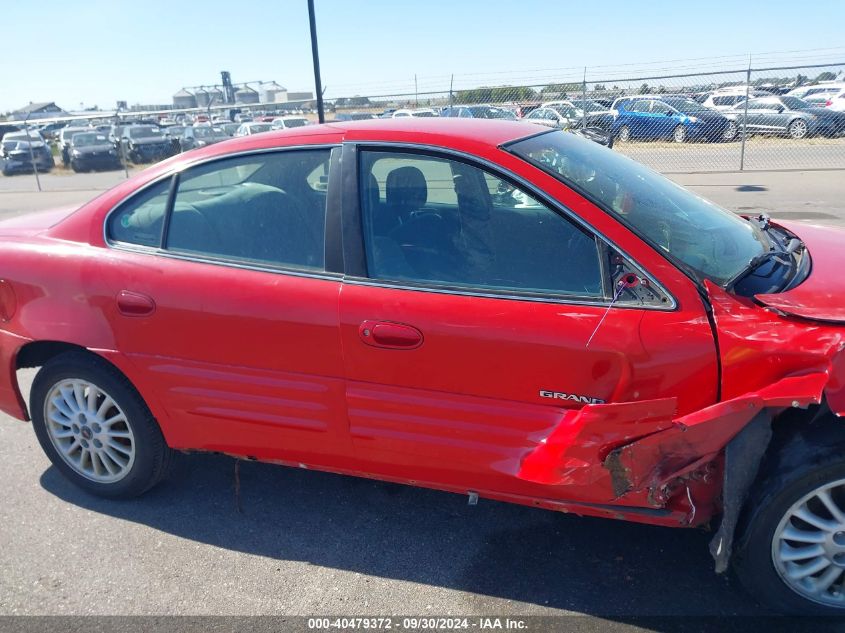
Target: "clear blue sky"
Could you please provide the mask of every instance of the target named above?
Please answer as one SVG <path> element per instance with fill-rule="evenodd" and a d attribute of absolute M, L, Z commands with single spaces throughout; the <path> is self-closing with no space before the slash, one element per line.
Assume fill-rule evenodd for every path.
<path fill-rule="evenodd" d="M 817 0 L 802 6 L 791 0 L 709 0 L 705 2 L 616 0 L 315 0 L 323 79 L 329 97 L 413 91 L 415 73 L 419 76 L 419 90 L 448 89 L 449 74 L 456 74 L 456 87 L 572 80 L 587 66 L 612 77 L 628 71 L 735 66 L 748 54 L 781 51 L 816 51 L 759 57 L 760 63 L 845 59 L 845 0 Z M 33 101 L 55 101 L 65 109 L 78 109 L 81 103 L 110 109 L 118 98 L 133 103 L 169 103 L 173 93 L 186 85 L 219 83 L 219 70 L 230 70 L 234 81 L 275 80 L 291 90 L 313 90 L 306 0 L 201 1 L 41 0 L 37 2 L 5 2 L 2 10 L 4 61 L 0 69 L 0 113 Z"/>

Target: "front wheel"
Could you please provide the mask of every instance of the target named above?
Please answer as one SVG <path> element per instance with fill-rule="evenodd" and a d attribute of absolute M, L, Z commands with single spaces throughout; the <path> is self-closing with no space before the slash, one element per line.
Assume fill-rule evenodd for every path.
<path fill-rule="evenodd" d="M 741 581 L 757 598 L 780 611 L 805 615 L 845 615 L 845 462 L 838 453 L 819 460 L 807 460 L 801 467 L 770 479 L 756 502 L 742 539 L 743 544 L 734 560 L 734 566 Z"/>
<path fill-rule="evenodd" d="M 156 421 L 140 396 L 126 378 L 102 359 L 86 353 L 70 352 L 59 356 L 45 364 L 34 379 L 30 397 L 30 410 L 36 435 L 43 449 L 55 467 L 66 477 L 78 486 L 101 497 L 125 498 L 139 495 L 158 483 L 168 472 L 173 453 L 166 444 Z"/>

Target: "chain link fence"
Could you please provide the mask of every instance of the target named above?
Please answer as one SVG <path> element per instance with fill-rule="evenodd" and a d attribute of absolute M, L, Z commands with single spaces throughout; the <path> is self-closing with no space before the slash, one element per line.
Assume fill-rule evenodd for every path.
<path fill-rule="evenodd" d="M 493 81 L 480 75 L 441 77 L 411 83 L 399 90 L 396 83 L 373 85 L 370 96 L 341 96 L 358 91 L 346 87 L 325 96 L 327 122 L 383 117 L 515 118 L 561 129 L 585 127 L 602 132 L 593 138 L 602 138 L 617 151 L 664 173 L 725 172 L 743 170 L 804 170 L 845 168 L 845 60 L 844 48 L 803 57 L 794 53 L 789 58 L 804 65 L 772 62 L 737 67 L 736 59 L 703 61 L 684 66 L 681 62 L 648 71 L 627 71 L 583 68 L 548 71 L 540 78 L 530 68 L 512 74 L 506 83 L 503 74 L 493 76 Z M 66 173 L 58 140 L 48 150 L 26 139 L 39 141 L 38 120 L 1 121 L 4 131 L 19 130 L 3 141 L 3 174 L 27 173 L 35 176 L 37 190 L 43 188 L 34 165 L 47 171 L 55 161 L 57 173 Z M 209 107 L 207 113 L 173 109 L 156 112 L 101 112 L 69 122 L 68 126 L 104 124 L 97 128 L 108 134 L 109 124 L 172 122 L 180 111 L 186 119 L 181 126 L 226 113 Z M 277 114 L 294 114 L 317 122 L 316 104 L 312 102 L 279 113 L 275 104 L 238 104 L 239 117 L 272 120 Z M 113 167 L 127 178 L 132 167 L 122 144 L 115 143 L 117 161 Z M 174 147 L 166 155 L 186 149 L 173 143 L 175 127 L 161 127 L 161 133 Z M 713 63 L 735 66 L 732 70 L 712 69 Z M 11 157 L 18 161 L 20 169 L 13 173 Z M 227 128 L 229 136 L 237 126 L 213 123 Z M 4 178 L 0 190 L 8 189 Z M 51 181 L 47 188 L 59 186 Z"/>
<path fill-rule="evenodd" d="M 448 86 L 420 91 L 329 99 L 328 119 L 345 120 L 377 117 L 442 116 L 477 118 L 517 118 L 564 129 L 582 126 L 601 128 L 612 138 L 613 148 L 663 173 L 715 172 L 719 171 L 845 168 L 845 61 L 803 66 L 796 65 L 681 74 L 607 76 L 591 72 L 589 68 L 543 84 L 492 86 L 460 89 Z"/>

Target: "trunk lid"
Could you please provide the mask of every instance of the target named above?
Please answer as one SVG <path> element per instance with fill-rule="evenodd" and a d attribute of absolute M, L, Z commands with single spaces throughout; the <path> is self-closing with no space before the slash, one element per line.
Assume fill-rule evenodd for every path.
<path fill-rule="evenodd" d="M 37 234 L 53 226 L 68 216 L 79 208 L 79 206 L 68 206 L 49 210 L 31 213 L 7 219 L 0 221 L 0 236 L 5 237 L 28 236 Z"/>

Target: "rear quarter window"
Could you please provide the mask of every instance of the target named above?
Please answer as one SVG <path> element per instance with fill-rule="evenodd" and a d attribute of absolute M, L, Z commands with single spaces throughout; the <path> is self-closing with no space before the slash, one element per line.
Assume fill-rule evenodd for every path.
<path fill-rule="evenodd" d="M 147 188 L 123 203 L 108 217 L 106 231 L 107 236 L 111 241 L 150 247 L 158 247 L 161 242 L 162 228 L 170 190 L 171 179 L 167 178 Z"/>

